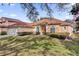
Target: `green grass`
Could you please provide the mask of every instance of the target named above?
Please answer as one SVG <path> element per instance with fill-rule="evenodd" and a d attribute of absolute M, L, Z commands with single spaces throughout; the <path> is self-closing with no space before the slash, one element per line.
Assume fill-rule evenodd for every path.
<path fill-rule="evenodd" d="M 75 56 L 73 55 L 79 55 L 79 46 L 78 48 L 79 40 L 78 39 L 70 41 L 66 41 L 55 38 L 49 37 L 51 36 L 44 35 L 40 36 L 42 35 L 29 35 L 25 36 L 13 36 L 15 37 L 12 36 L 1 39 L 0 40 L 0 48 L 1 46 L 0 51 L 8 50 L 9 51 L 14 51 L 15 53 L 15 55 L 24 56 L 35 56 L 33 55 L 37 56 L 41 55 L 42 56 L 49 56 L 47 55 L 56 56 L 73 56 L 71 55 Z M 5 53 L 1 54 L 4 55 L 4 54 Z"/>

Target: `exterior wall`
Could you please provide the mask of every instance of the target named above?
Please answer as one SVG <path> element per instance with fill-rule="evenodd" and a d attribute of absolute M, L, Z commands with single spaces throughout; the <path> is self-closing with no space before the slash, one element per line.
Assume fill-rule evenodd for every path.
<path fill-rule="evenodd" d="M 33 29 L 35 28 L 26 28 L 22 27 L 24 28 L 17 28 L 17 31 L 20 32 L 33 32 Z M 6 26 L 11 25 L 16 23 L 14 22 L 8 22 L 6 19 L 5 22 L 1 23 L 0 24 L 2 26 Z M 7 33 L 8 29 L 13 29 L 11 28 L 0 28 L 0 32 L 5 31 L 6 31 Z M 1 22 L 1 21 L 0 20 L 0 22 Z"/>
<path fill-rule="evenodd" d="M 73 32 L 73 28 L 70 26 L 62 26 L 58 25 L 53 25 L 54 26 L 55 26 L 55 32 L 59 33 L 64 32 L 70 32 L 68 33 Z M 51 32 L 50 29 L 52 26 L 52 25 L 48 25 L 46 27 L 46 32 Z M 66 28 L 66 29 L 65 30 L 65 28 Z"/>
<path fill-rule="evenodd" d="M 18 28 L 18 32 L 33 32 L 33 28 Z"/>
<path fill-rule="evenodd" d="M 59 26 L 61 27 L 60 30 L 61 28 L 60 32 L 65 32 L 72 33 L 73 32 L 73 28 L 70 26 Z"/>
<path fill-rule="evenodd" d="M 62 32 L 61 27 L 60 25 L 55 25 L 56 27 L 55 26 L 56 30 L 55 32 L 59 32 L 57 33 Z"/>
<path fill-rule="evenodd" d="M 61 27 L 59 25 L 53 25 L 54 26 L 55 26 L 55 32 L 61 32 Z M 50 29 L 52 26 L 52 25 L 49 25 L 48 24 L 46 31 L 47 32 L 51 32 Z"/>
<path fill-rule="evenodd" d="M 0 32 L 4 31 L 7 32 L 8 28 L 0 28 Z"/>
<path fill-rule="evenodd" d="M 71 26 L 67 26 L 67 32 L 72 33 L 73 33 L 73 28 Z"/>
<path fill-rule="evenodd" d="M 33 28 L 16 28 L 17 30 L 17 32 L 33 32 Z M 9 32 L 9 29 L 13 29 L 11 28 L 0 28 L 0 34 L 2 31 Z"/>
<path fill-rule="evenodd" d="M 50 32 L 51 25 L 47 25 L 46 28 L 47 26 L 46 31 L 46 32 Z"/>

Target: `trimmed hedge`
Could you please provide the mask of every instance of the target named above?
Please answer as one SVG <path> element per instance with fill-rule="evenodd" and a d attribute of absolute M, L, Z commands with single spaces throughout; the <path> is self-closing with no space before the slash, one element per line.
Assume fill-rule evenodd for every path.
<path fill-rule="evenodd" d="M 51 33 L 53 34 L 48 34 L 48 36 L 60 39 L 64 39 L 70 34 L 68 33 Z"/>
<path fill-rule="evenodd" d="M 18 32 L 19 37 L 20 36 L 29 35 L 34 34 L 31 32 Z"/>
<path fill-rule="evenodd" d="M 7 32 L 3 31 L 0 33 L 0 35 L 7 35 Z"/>

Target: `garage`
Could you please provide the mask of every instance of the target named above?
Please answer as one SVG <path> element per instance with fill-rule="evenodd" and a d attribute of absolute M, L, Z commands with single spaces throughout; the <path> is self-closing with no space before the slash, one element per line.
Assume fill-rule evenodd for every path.
<path fill-rule="evenodd" d="M 13 36 L 16 35 L 14 36 L 18 35 L 18 29 L 16 28 L 9 28 L 7 32 L 7 35 L 11 35 Z"/>

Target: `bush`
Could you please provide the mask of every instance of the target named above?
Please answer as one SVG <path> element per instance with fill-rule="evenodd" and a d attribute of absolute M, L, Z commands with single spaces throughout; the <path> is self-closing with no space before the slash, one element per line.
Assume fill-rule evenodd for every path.
<path fill-rule="evenodd" d="M 34 34 L 31 32 L 18 32 L 19 37 L 20 36 L 29 35 Z"/>
<path fill-rule="evenodd" d="M 75 33 L 74 36 L 79 38 L 79 34 L 77 33 Z"/>
<path fill-rule="evenodd" d="M 67 50 L 68 49 L 76 55 L 78 55 L 79 57 L 79 40 L 75 41 L 77 40 L 74 41 L 74 40 L 70 41 L 64 41 L 63 43 L 65 47 L 66 45 Z M 78 42 L 77 43 L 77 41 L 78 41 Z"/>
<path fill-rule="evenodd" d="M 41 32 L 36 32 L 36 35 L 39 35 L 40 33 Z"/>
<path fill-rule="evenodd" d="M 4 31 L 0 33 L 0 35 L 7 35 L 7 32 Z"/>
<path fill-rule="evenodd" d="M 48 36 L 60 39 L 64 39 L 69 35 L 66 33 L 67 34 L 63 33 L 51 33 L 53 34 L 48 34 Z"/>

